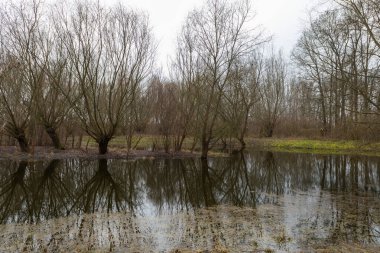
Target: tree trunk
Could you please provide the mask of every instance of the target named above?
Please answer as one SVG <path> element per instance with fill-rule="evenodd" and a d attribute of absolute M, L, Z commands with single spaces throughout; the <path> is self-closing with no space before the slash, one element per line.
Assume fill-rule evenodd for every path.
<path fill-rule="evenodd" d="M 20 133 L 16 138 L 17 140 L 21 151 L 24 152 L 28 153 L 30 150 L 28 142 L 26 137 L 24 133 Z"/>
<path fill-rule="evenodd" d="M 74 148 L 75 140 L 75 136 L 73 132 L 72 135 L 72 146 L 71 144 L 72 148 Z"/>
<path fill-rule="evenodd" d="M 191 148 L 191 153 L 193 153 L 195 149 L 198 142 L 198 140 L 195 136 L 193 139 L 193 142 Z"/>
<path fill-rule="evenodd" d="M 202 142 L 201 158 L 203 159 L 207 159 L 209 150 L 209 141 L 203 139 Z"/>
<path fill-rule="evenodd" d="M 241 130 L 240 137 L 238 139 L 241 145 L 241 150 L 244 150 L 246 148 L 246 144 L 244 140 L 244 137 L 246 133 L 247 129 L 249 113 L 249 108 L 248 106 L 245 112 L 245 116 L 243 125 Z"/>
<path fill-rule="evenodd" d="M 81 145 L 83 137 L 83 133 L 80 133 L 79 138 L 79 140 L 77 146 L 78 149 L 81 149 Z"/>
<path fill-rule="evenodd" d="M 241 150 L 244 150 L 246 148 L 246 144 L 243 137 L 242 137 L 238 139 L 241 145 Z"/>
<path fill-rule="evenodd" d="M 164 133 L 163 139 L 163 143 L 164 149 L 166 153 L 169 153 L 170 149 L 170 139 L 169 135 L 165 134 Z"/>
<path fill-rule="evenodd" d="M 110 138 L 106 137 L 101 137 L 103 138 L 99 138 L 101 139 L 96 142 L 98 142 L 99 154 L 106 154 L 108 151 L 108 144 L 110 140 Z"/>
<path fill-rule="evenodd" d="M 208 163 L 207 159 L 202 159 L 201 163 L 202 167 L 202 185 L 204 198 L 205 204 L 206 207 L 215 206 L 216 204 L 216 202 L 213 191 L 213 186 L 212 182 L 210 178 L 209 171 Z"/>
<path fill-rule="evenodd" d="M 51 177 L 54 173 L 54 172 L 58 166 L 60 162 L 60 160 L 55 159 L 51 161 L 45 169 L 44 171 L 44 175 L 43 177 L 45 180 Z"/>
<path fill-rule="evenodd" d="M 100 171 L 108 173 L 108 168 L 107 159 L 99 159 L 98 162 L 98 171 Z"/>
<path fill-rule="evenodd" d="M 264 137 L 268 137 L 269 138 L 273 136 L 274 126 L 274 124 L 270 122 L 269 122 L 265 124 L 264 125 L 264 129 L 262 129 L 262 134 L 263 132 Z"/>
<path fill-rule="evenodd" d="M 183 135 L 180 135 L 182 136 L 176 138 L 175 145 L 174 144 L 175 152 L 180 152 L 182 149 L 183 143 L 186 136 L 184 133 Z"/>
<path fill-rule="evenodd" d="M 56 149 L 59 149 L 64 150 L 64 149 L 61 144 L 60 140 L 55 128 L 47 126 L 45 126 L 45 129 L 47 133 L 51 139 L 53 144 Z"/>
<path fill-rule="evenodd" d="M 128 152 L 132 149 L 133 133 L 129 128 L 126 135 L 127 147 Z"/>
<path fill-rule="evenodd" d="M 17 140 L 18 143 L 20 148 L 21 152 L 26 152 L 26 153 L 30 152 L 29 144 L 25 134 L 25 128 L 19 127 L 18 128 L 15 124 L 7 123 L 5 126 L 5 130 L 8 134 L 11 137 Z"/>
<path fill-rule="evenodd" d="M 19 185 L 23 185 L 24 184 L 24 180 L 26 172 L 26 169 L 28 165 L 28 162 L 26 161 L 21 161 L 18 166 L 17 171 L 13 174 L 12 181 L 14 183 Z"/>
<path fill-rule="evenodd" d="M 223 151 L 227 149 L 227 140 L 226 140 L 223 138 L 221 138 L 222 145 L 221 150 Z"/>

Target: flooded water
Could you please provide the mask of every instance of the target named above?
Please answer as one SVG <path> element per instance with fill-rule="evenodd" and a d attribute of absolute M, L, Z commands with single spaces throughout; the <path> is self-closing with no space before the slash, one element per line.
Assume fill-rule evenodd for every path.
<path fill-rule="evenodd" d="M 23 162 L 0 160 L 0 252 L 42 251 L 67 252 L 107 251 L 124 252 L 288 252 L 321 250 L 325 252 L 354 252 L 364 249 L 368 252 L 380 252 L 380 158 L 359 156 L 296 154 L 251 151 L 228 158 L 213 158 L 206 161 L 194 159 L 85 160 L 81 159 Z"/>

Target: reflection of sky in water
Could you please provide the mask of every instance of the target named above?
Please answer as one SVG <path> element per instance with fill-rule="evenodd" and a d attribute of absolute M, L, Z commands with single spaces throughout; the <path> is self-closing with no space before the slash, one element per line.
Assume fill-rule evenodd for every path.
<path fill-rule="evenodd" d="M 260 247 L 282 250 L 294 249 L 321 248 L 341 243 L 356 243 L 363 245 L 380 244 L 380 175 L 380 158 L 352 156 L 332 156 L 271 153 L 267 152 L 252 152 L 232 158 L 213 158 L 206 164 L 197 159 L 151 160 L 111 160 L 107 162 L 79 160 L 64 160 L 52 165 L 49 161 L 30 163 L 24 169 L 18 162 L 0 161 L 0 213 L 3 223 L 10 224 L 1 228 L 2 242 L 14 235 L 25 244 L 25 233 L 21 226 L 15 226 L 10 223 L 37 223 L 31 227 L 44 234 L 46 230 L 64 235 L 63 226 L 52 226 L 58 217 L 69 217 L 60 220 L 67 229 L 76 224 L 69 234 L 83 236 L 85 240 L 94 240 L 98 248 L 112 243 L 121 248 L 126 242 L 121 235 L 125 233 L 129 239 L 156 249 L 180 248 L 205 249 L 222 246 L 242 249 Z M 92 210 L 110 214 L 91 215 Z M 66 241 L 68 246 L 76 242 Z M 88 231 L 81 235 L 80 230 Z"/>

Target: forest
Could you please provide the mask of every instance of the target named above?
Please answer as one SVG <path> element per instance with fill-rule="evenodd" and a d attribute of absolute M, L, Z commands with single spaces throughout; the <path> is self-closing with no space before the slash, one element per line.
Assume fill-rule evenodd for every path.
<path fill-rule="evenodd" d="M 1 145 L 18 145 L 22 152 L 30 152 L 32 146 L 53 146 L 57 149 L 67 148 L 67 138 L 88 136 L 96 142 L 99 154 L 107 154 L 109 142 L 118 135 L 126 138 L 128 150 L 133 148 L 133 141 L 136 136 L 147 135 L 157 136 L 166 152 L 181 151 L 185 140 L 190 139 L 197 145 L 203 158 L 207 157 L 211 148 L 217 145 L 227 145 L 232 138 L 242 148 L 246 147 L 247 137 L 295 137 L 374 141 L 380 138 L 380 2 L 376 0 L 330 0 L 323 11 L 311 14 L 289 58 L 272 44 L 270 35 L 259 24 L 252 26 L 255 20 L 255 10 L 250 1 L 207 0 L 203 6 L 188 13 L 177 36 L 175 52 L 170 60 L 169 75 L 163 74 L 156 62 L 157 43 L 147 14 L 121 5 L 110 6 L 102 5 L 97 1 L 83 1 L 48 4 L 36 0 L 20 2 L 1 2 L 0 9 L 0 103 Z"/>

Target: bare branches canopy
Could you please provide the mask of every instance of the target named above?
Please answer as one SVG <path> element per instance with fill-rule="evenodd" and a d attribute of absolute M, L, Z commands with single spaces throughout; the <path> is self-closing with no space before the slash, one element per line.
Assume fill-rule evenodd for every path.
<path fill-rule="evenodd" d="M 23 152 L 31 152 L 31 146 L 40 145 L 44 135 L 55 148 L 64 149 L 68 135 L 87 135 L 97 143 L 99 154 L 106 153 L 111 139 L 118 135 L 125 135 L 128 151 L 134 148 L 142 137 L 134 138 L 135 135 L 148 134 L 153 136 L 152 151 L 158 142 L 166 152 L 182 150 L 185 142 L 189 150 L 199 150 L 203 158 L 207 157 L 210 149 L 216 146 L 224 148 L 235 139 L 238 146 L 244 148 L 247 134 L 264 137 L 298 135 L 362 139 L 370 139 L 380 127 L 380 3 L 374 0 L 332 0 L 328 9 L 310 17 L 292 53 L 292 65 L 283 54 L 268 43 L 270 39 L 255 22 L 254 8 L 250 0 L 205 0 L 204 5 L 189 12 L 177 37 L 175 52 L 169 68 L 170 77 L 162 76 L 154 64 L 156 44 L 147 14 L 129 9 L 120 4 L 112 7 L 102 5 L 97 1 L 82 1 L 58 3 L 50 5 L 36 0 L 2 4 L 0 11 L 0 98 L 1 136 L 6 135 L 16 141 Z"/>

